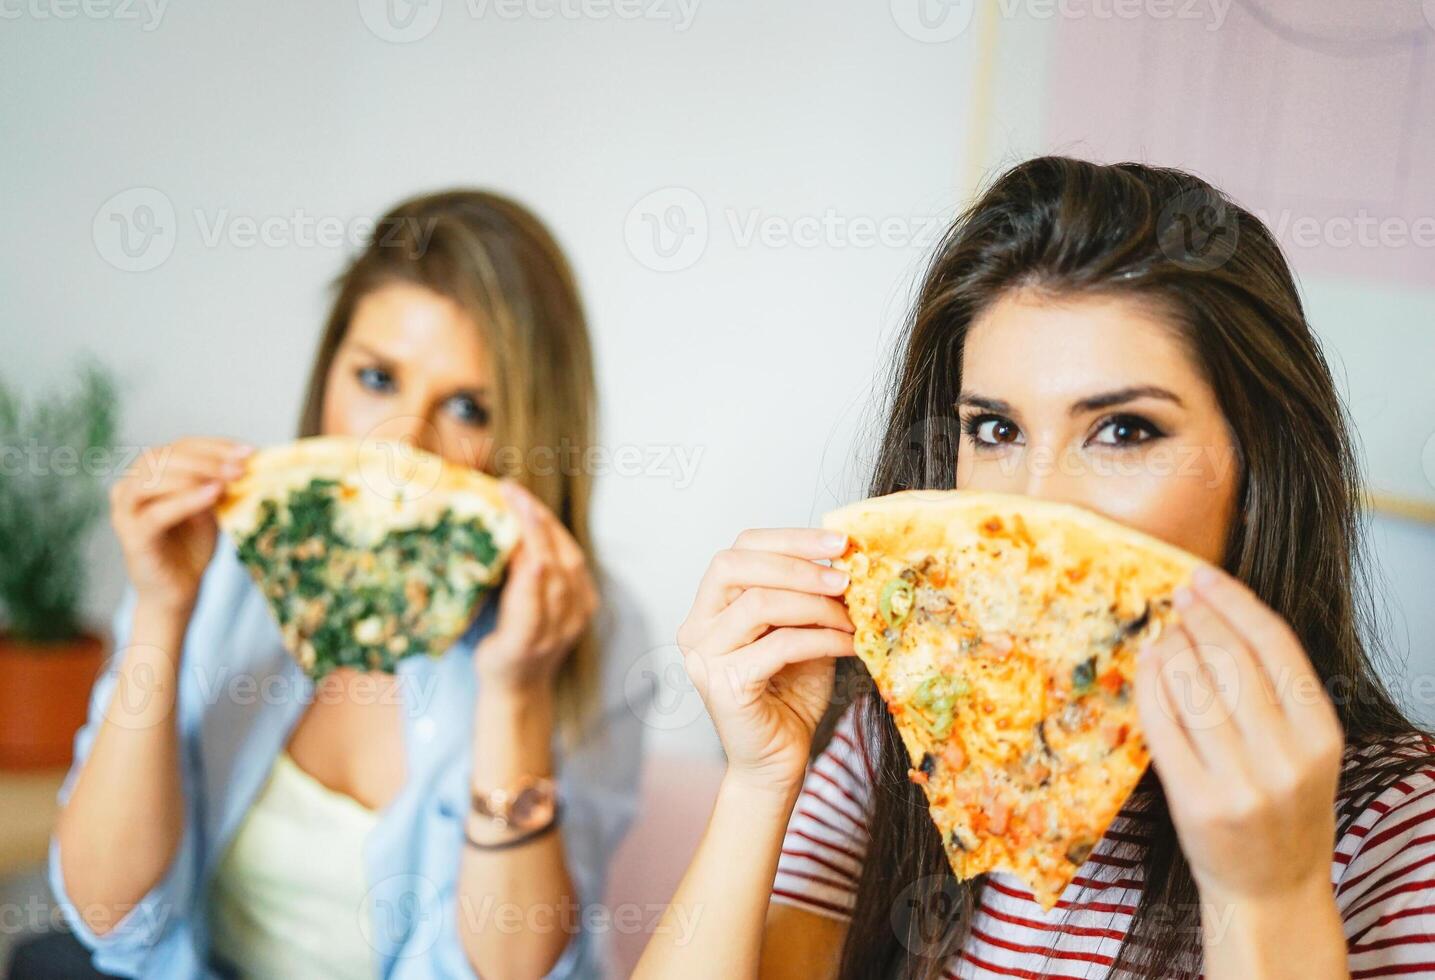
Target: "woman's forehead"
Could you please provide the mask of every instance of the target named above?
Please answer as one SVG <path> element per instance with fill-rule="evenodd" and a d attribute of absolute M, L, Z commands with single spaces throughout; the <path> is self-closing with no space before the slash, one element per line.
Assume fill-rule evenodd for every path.
<path fill-rule="evenodd" d="M 1101 391 L 1140 385 L 1153 385 L 1170 389 L 1179 395 L 1207 389 L 1204 378 L 1177 326 L 1144 303 L 1118 297 L 1100 296 L 1055 299 L 1017 292 L 998 299 L 974 321 L 963 345 L 963 390 L 1010 401 L 1024 396 L 1075 401 Z"/>

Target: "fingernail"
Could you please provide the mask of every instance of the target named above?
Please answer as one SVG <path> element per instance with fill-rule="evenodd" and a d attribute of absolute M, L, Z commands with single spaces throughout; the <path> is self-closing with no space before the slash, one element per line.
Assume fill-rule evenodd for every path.
<path fill-rule="evenodd" d="M 256 447 L 250 444 L 240 444 L 231 448 L 229 452 L 230 456 L 237 459 L 242 459 L 250 455 L 256 451 Z"/>
<path fill-rule="evenodd" d="M 232 461 L 224 464 L 221 469 L 222 473 L 227 477 L 233 478 L 240 476 L 244 473 L 245 468 L 237 462 Z"/>
<path fill-rule="evenodd" d="M 847 540 L 847 536 L 839 532 L 830 532 L 822 537 L 822 545 L 828 552 L 839 553 L 845 549 Z"/>
<path fill-rule="evenodd" d="M 845 590 L 850 578 L 849 574 L 843 571 L 837 570 L 830 570 L 823 573 L 823 581 L 832 591 Z"/>
<path fill-rule="evenodd" d="M 1178 608 L 1184 609 L 1189 607 L 1193 604 L 1194 600 L 1193 594 L 1187 586 L 1182 586 L 1177 589 L 1173 595 L 1173 604 Z"/>
<path fill-rule="evenodd" d="M 1219 577 L 1217 572 L 1213 567 L 1206 565 L 1201 565 L 1194 572 L 1192 576 L 1192 583 L 1198 587 L 1204 587 L 1213 585 L 1218 581 Z"/>

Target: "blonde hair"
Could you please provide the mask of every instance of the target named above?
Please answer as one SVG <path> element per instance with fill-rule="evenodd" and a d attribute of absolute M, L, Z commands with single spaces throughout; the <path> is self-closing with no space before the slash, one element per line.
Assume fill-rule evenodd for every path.
<path fill-rule="evenodd" d="M 301 418 L 300 436 L 320 435 L 325 388 L 332 363 L 360 299 L 383 286 L 399 282 L 422 286 L 457 303 L 478 326 L 493 360 L 494 381 L 491 404 L 496 472 L 524 484 L 558 516 L 584 551 L 596 580 L 598 569 L 590 538 L 589 511 L 592 479 L 585 466 L 596 432 L 596 392 L 589 335 L 572 271 L 553 236 L 534 214 L 510 199 L 482 190 L 453 190 L 406 200 L 379 220 L 368 244 L 335 281 L 336 295 L 315 357 Z M 565 744 L 574 744 L 595 701 L 600 653 L 591 624 L 560 668 L 555 684 L 557 719 Z"/>

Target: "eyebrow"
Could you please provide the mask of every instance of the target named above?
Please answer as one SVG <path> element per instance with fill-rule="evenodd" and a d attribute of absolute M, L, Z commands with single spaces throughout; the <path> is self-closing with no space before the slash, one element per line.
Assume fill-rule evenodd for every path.
<path fill-rule="evenodd" d="M 1152 385 L 1126 387 L 1085 397 L 1073 403 L 1067 413 L 1073 416 L 1093 411 L 1097 411 L 1142 398 L 1155 398 L 1169 401 L 1179 406 L 1184 406 L 1182 400 L 1168 389 Z M 966 405 L 1009 414 L 1014 412 L 1013 406 L 1007 401 L 964 391 L 957 399 L 957 406 Z"/>

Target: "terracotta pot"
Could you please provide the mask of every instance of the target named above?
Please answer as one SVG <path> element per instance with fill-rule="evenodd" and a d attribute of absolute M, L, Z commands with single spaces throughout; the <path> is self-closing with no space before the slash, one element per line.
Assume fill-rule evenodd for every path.
<path fill-rule="evenodd" d="M 7 634 L 0 634 L 0 769 L 27 769 L 65 767 L 71 762 L 74 736 L 85 720 L 90 692 L 103 664 L 104 644 L 98 637 L 87 635 L 57 643 L 39 644 L 22 641 Z"/>

